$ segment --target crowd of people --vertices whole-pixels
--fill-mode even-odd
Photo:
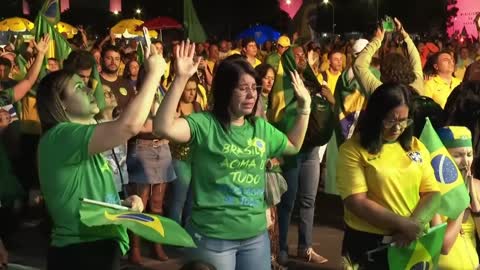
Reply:
[[[202,265],[208,269],[285,269],[289,261],[288,235],[295,203],[299,210],[297,258],[309,263],[322,264],[329,260],[312,249],[315,203],[322,173],[326,184],[339,193],[344,205],[344,236],[342,247],[345,269],[388,269],[388,257],[385,249],[378,250],[389,236],[400,246],[406,246],[420,237],[427,227],[448,223],[438,269],[478,269],[477,241],[480,230],[480,42],[413,41],[399,20],[395,19],[395,32],[386,32],[380,26],[370,39],[347,40],[337,39],[323,44],[285,35],[259,46],[253,37],[233,42],[222,40],[194,44],[187,40],[168,44],[153,39],[150,47],[140,45],[134,40],[120,40],[108,35],[104,40],[88,40],[84,30],[79,31],[80,41],[71,45],[74,49],[64,61],[49,57],[46,76],[39,79],[50,39],[49,35],[25,45],[21,52],[10,46],[0,56],[0,192],[1,220],[12,220],[19,208],[28,207],[28,201],[44,206],[50,240],[47,261],[47,269],[69,269],[73,261],[79,269],[120,269],[120,257],[127,254],[130,263],[142,265],[141,238],[120,226],[88,227],[80,221],[80,197],[127,206],[134,210],[169,217],[185,228],[198,247],[182,250],[191,262],[181,269],[196,269]],[[428,150],[419,138],[427,116],[461,172],[470,193],[471,204],[455,220],[439,215],[440,191]],[[153,256],[162,262],[170,259],[160,243],[152,243]],[[9,245],[12,226],[2,221],[0,236]],[[8,253],[0,239],[0,264],[8,264]],[[20,56],[27,60],[27,69],[23,71],[16,58]],[[19,120],[12,121],[12,110]]]

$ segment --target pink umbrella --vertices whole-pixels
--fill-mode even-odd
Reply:
[[[303,0],[279,0],[280,4],[280,9],[284,10],[290,17],[290,18],[294,18],[294,17],[301,7],[303,3]]]

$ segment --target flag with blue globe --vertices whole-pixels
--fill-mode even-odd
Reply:
[[[393,245],[389,247],[388,254],[389,270],[436,270],[442,246],[447,224],[443,223],[430,229],[420,238],[404,248]]]
[[[431,164],[434,170],[435,177],[439,184],[442,197],[441,198],[441,205],[437,212],[442,215],[454,220],[457,219],[461,212],[467,208],[470,202],[468,191],[464,182],[463,177],[454,161],[438,136],[429,119],[427,119],[425,126],[420,137],[421,142],[426,146],[430,153],[431,159]]]

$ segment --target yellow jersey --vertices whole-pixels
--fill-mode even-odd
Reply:
[[[452,247],[447,255],[440,255],[438,269],[443,270],[459,270],[476,269],[479,265],[479,258],[476,250],[475,229],[475,224],[472,216],[470,214],[468,218],[461,226],[463,232],[459,233]],[[446,222],[446,217],[442,219]]]
[[[454,88],[458,86],[462,82],[458,78],[452,77],[450,84],[437,75],[425,82],[424,95],[431,98],[443,108],[444,108],[448,98]]]
[[[336,178],[338,191],[343,200],[352,195],[366,192],[369,199],[376,202],[395,214],[402,216],[411,216],[420,199],[420,192],[435,192],[439,190],[430,161],[430,155],[427,149],[417,138],[413,138],[411,150],[407,152],[401,146],[399,142],[389,143],[384,144],[381,151],[376,154],[371,154],[360,145],[360,139],[357,135],[346,141],[340,148],[337,163]],[[347,225],[353,229],[365,232],[383,235],[391,235],[391,231],[373,226],[365,220],[358,217],[346,208],[344,218]]]

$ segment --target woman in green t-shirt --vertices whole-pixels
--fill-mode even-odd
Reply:
[[[220,63],[212,83],[212,89],[214,104],[211,112],[192,114],[185,118],[176,118],[177,106],[188,78],[196,72],[199,62],[192,59],[196,48],[187,41],[176,49],[176,76],[157,113],[154,122],[154,129],[157,134],[177,143],[189,143],[192,162],[192,183],[193,205],[191,220],[186,226],[199,248],[192,250],[191,257],[211,263],[218,269],[229,270],[257,269],[264,270],[270,269],[270,247],[266,225],[266,206],[264,197],[265,183],[265,164],[267,159],[278,156],[296,154],[301,148],[307,127],[310,112],[311,98],[298,73],[291,74],[298,105],[296,121],[287,136],[261,118],[255,117],[255,113],[259,95],[255,79],[256,73],[250,64],[240,57],[225,60]]]
[[[123,144],[140,131],[147,118],[157,85],[164,70],[165,62],[152,46],[152,54],[146,61],[148,74],[140,92],[117,120],[97,124],[94,117],[99,111],[93,90],[88,87],[80,76],[70,71],[64,70],[51,73],[41,81],[37,94],[37,107],[43,131],[38,148],[38,162],[40,183],[48,211],[53,223],[51,241],[47,261],[47,269],[70,269],[74,264],[76,269],[119,269],[121,253],[125,253],[128,248],[128,238],[125,228],[117,225],[88,227],[80,221],[80,198],[86,198],[110,203],[119,204],[120,200],[116,190],[112,173],[102,153]],[[142,212],[144,206],[139,196],[131,196],[124,201],[134,209]]]

